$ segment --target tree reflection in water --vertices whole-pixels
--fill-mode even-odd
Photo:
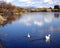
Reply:
[[[14,21],[18,19],[20,19],[21,15],[17,15],[17,17],[15,14],[14,16],[10,16],[7,18],[6,19],[8,20],[4,21],[0,21],[0,27],[4,27],[6,24],[10,24]]]
[[[57,13],[54,13],[54,17],[57,18],[60,16],[59,12],[55,12]]]
[[[3,40],[0,39],[0,48],[6,48],[6,47]]]

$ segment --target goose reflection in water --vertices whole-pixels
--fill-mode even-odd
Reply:
[[[37,39],[32,40],[32,42],[39,41],[44,41],[45,39],[46,42],[50,42],[50,36],[52,35],[49,34],[47,35],[43,38]]]

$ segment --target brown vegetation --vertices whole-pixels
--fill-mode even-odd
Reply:
[[[34,9],[30,8],[23,8],[15,6],[10,3],[2,2],[0,2],[0,15],[5,16],[9,16],[16,15],[20,14],[20,15],[24,13],[31,12],[60,12],[60,8],[59,5],[55,5],[53,10],[50,6],[50,8],[32,8]]]

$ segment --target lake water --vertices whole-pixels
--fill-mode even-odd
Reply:
[[[40,12],[31,12],[33,13],[22,14],[21,17],[19,17],[17,16],[16,18],[16,15],[14,21],[9,21],[5,24],[3,25],[2,23],[0,26],[0,44],[3,44],[1,45],[0,46],[4,46],[6,48],[60,48],[60,13],[58,12],[45,12],[47,13],[43,12],[44,13]],[[45,38],[46,34],[47,35],[50,34],[51,36],[50,40],[47,41]],[[29,33],[31,37],[29,38],[27,37],[28,33]]]

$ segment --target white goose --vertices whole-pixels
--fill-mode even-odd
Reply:
[[[50,41],[50,37],[51,35],[50,34],[45,36],[46,42]]]
[[[27,37],[30,38],[31,37],[29,33],[28,33]]]

